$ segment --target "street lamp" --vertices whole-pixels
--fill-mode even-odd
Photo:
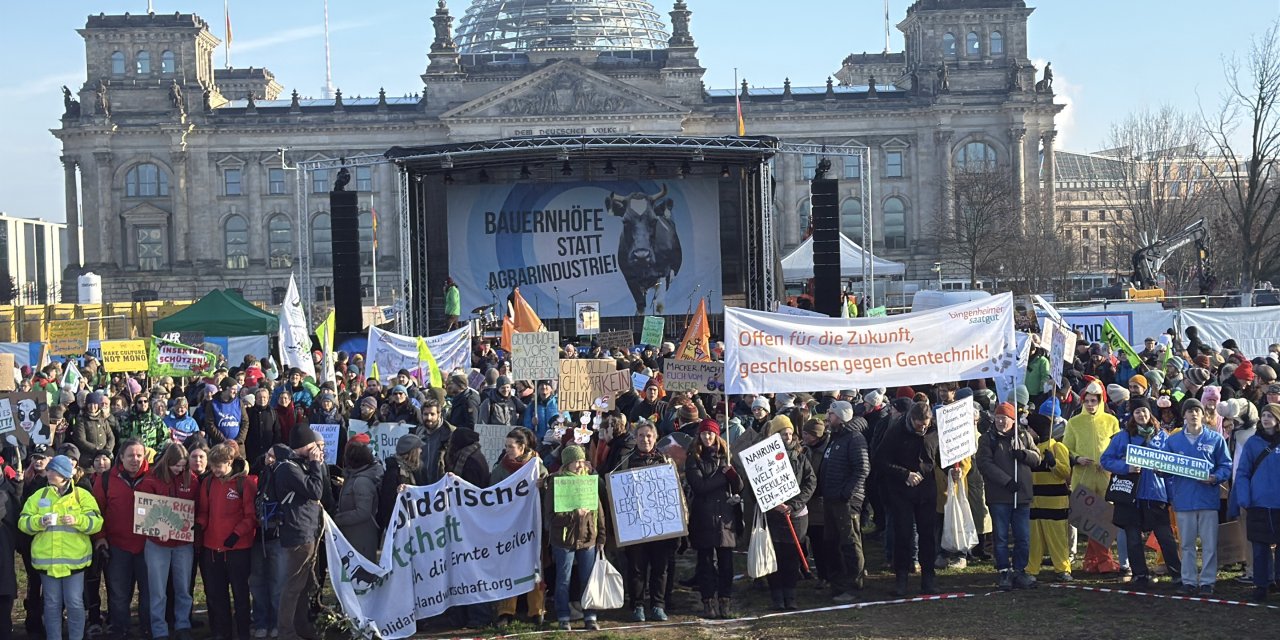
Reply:
[[[941,262],[934,262],[931,270],[937,274],[938,282],[938,290],[942,291],[943,287],[942,282],[942,267]]]

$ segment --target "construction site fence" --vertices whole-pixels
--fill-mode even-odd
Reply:
[[[158,320],[178,312],[190,306],[193,301],[147,301],[91,304],[7,305],[0,306],[0,342],[47,342],[49,325],[52,321],[82,319],[88,321],[89,338],[98,340],[123,339],[152,335],[152,326]]]

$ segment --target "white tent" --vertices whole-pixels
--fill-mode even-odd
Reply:
[[[782,273],[785,281],[795,281],[806,280],[813,277],[813,238],[806,238],[795,250],[781,260]],[[841,278],[861,277],[864,251],[861,247],[845,235],[841,233]],[[899,263],[873,256],[874,276],[903,276],[906,267]]]

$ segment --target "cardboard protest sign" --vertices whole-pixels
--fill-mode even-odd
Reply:
[[[163,376],[184,377],[202,375],[212,372],[216,365],[216,355],[187,345],[158,338],[153,338],[148,347],[148,372],[152,377]]]
[[[1213,463],[1207,460],[1131,444],[1126,448],[1126,464],[1134,466],[1199,480],[1207,478],[1212,470]]]
[[[1017,366],[1013,296],[1009,292],[932,310],[885,317],[848,319],[791,316],[733,307],[725,308],[725,381],[727,394],[752,394],[834,389],[892,387],[1001,377]]]
[[[53,446],[54,436],[48,414],[47,395],[43,392],[11,392],[3,395],[7,401],[0,408],[0,433],[6,430],[6,423],[13,422],[12,430],[18,442],[26,446],[42,445]]]
[[[28,437],[26,432],[17,429],[10,398],[6,396],[0,396],[0,445],[21,445],[25,448],[28,443]]]
[[[559,358],[558,353],[559,333],[554,331],[543,331],[539,332],[517,333],[512,335],[512,378],[519,380],[545,380],[556,379],[559,375]]]
[[[77,356],[82,354],[88,349],[88,320],[84,319],[77,320],[57,320],[49,322],[48,337],[49,351],[50,355],[71,356]]]
[[[514,427],[506,425],[482,424],[476,424],[475,429],[480,439],[481,450],[486,460],[495,465],[504,451],[506,436]]]
[[[631,389],[631,372],[627,370],[618,370],[615,361],[609,360],[565,359],[560,361],[558,400],[558,407],[560,411],[610,410],[614,408],[617,394]]]
[[[611,507],[610,512],[618,548],[634,544],[687,536],[687,512],[678,472],[673,463],[643,467],[606,475],[606,490]]]
[[[618,349],[624,351],[630,349],[634,342],[634,337],[631,331],[627,330],[614,330],[616,331],[602,332],[597,335],[596,342],[602,349],[609,350]]]
[[[567,512],[579,509],[596,510],[599,506],[599,496],[598,475],[561,475],[555,477],[553,491],[554,496],[553,511],[558,512]]]
[[[361,637],[402,638],[415,634],[415,621],[435,616],[452,607],[497,601],[527,593],[539,583],[542,532],[536,464],[530,463],[493,487],[478,487],[458,477],[448,477],[426,487],[412,486],[397,495],[379,555],[368,559],[354,549],[326,514],[323,537],[333,589],[345,616],[361,631]]]
[[[1245,522],[1243,518],[1220,524],[1218,529],[1217,546],[1217,557],[1219,566],[1240,562],[1244,562],[1250,559],[1252,552],[1252,547],[1247,539]]]
[[[940,463],[946,468],[976,453],[977,447],[975,419],[975,405],[972,400],[965,399],[940,407],[937,411]]]
[[[663,340],[666,319],[661,316],[646,316],[644,319],[640,344],[652,346],[659,346]]]
[[[16,381],[14,373],[15,363],[15,358],[13,354],[9,353],[0,353],[0,391],[14,391],[16,388]]]
[[[398,439],[410,432],[411,425],[404,423],[378,423],[371,427],[366,421],[351,419],[348,423],[348,440],[359,434],[368,434],[370,438],[370,447],[376,458],[382,459],[395,454],[395,446]]]
[[[638,372],[634,372],[631,374],[632,382],[632,387],[637,393],[641,393],[652,377]]]
[[[663,385],[667,391],[686,391],[699,393],[722,394],[724,390],[724,362],[707,362],[666,358],[663,364]]]
[[[1112,523],[1114,506],[1082,485],[1072,493],[1070,500],[1068,523],[1076,528],[1082,534],[1104,546],[1109,546],[1116,538],[1118,530]]]
[[[149,537],[187,542],[194,542],[195,504],[193,500],[184,499],[139,492],[134,492],[134,510],[133,533]]]
[[[105,371],[109,373],[122,372],[133,372],[148,371],[149,365],[147,344],[146,340],[110,340],[99,343]]]
[[[600,318],[598,302],[582,302],[576,304],[576,325],[577,335],[582,336],[594,335],[599,333],[599,320]]]
[[[800,487],[793,470],[780,434],[776,433],[757,444],[742,451],[738,454],[743,465],[761,511],[767,511],[800,494]]]
[[[310,424],[312,430],[324,440],[324,461],[326,465],[334,465],[338,464],[339,447],[339,431],[341,428],[341,424]]]

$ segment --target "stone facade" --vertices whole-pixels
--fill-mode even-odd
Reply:
[[[269,302],[282,293],[299,250],[316,255],[314,275],[323,282],[329,175],[299,175],[289,169],[298,161],[381,153],[394,145],[443,143],[517,136],[639,133],[719,136],[737,133],[735,98],[741,99],[748,135],[772,135],[790,143],[869,147],[872,174],[863,177],[848,158],[833,158],[840,187],[844,231],[860,239],[862,212],[873,215],[876,253],[908,264],[907,280],[930,280],[937,251],[928,231],[937,211],[951,209],[944,194],[958,164],[978,158],[1009,168],[1020,194],[1052,204],[1054,116],[1059,110],[1048,82],[1038,90],[1028,56],[1025,25],[1032,11],[1020,0],[918,0],[897,27],[906,34],[906,49],[873,62],[849,56],[827,87],[705,89],[686,3],[675,2],[668,48],[642,51],[560,50],[473,54],[460,51],[452,38],[452,17],[442,1],[436,13],[422,92],[411,97],[319,100],[275,99],[281,88],[267,69],[213,71],[213,53],[219,43],[197,15],[92,16],[80,32],[86,43],[88,79],[54,133],[63,144],[68,224],[83,229],[83,243],[68,242],[70,263],[103,275],[104,301],[150,296],[192,299],[215,287],[239,287],[249,299]],[[808,176],[818,157],[786,152],[775,159],[777,250],[785,253],[801,241],[808,223]],[[396,175],[391,164],[360,169],[352,179],[364,209],[378,209],[378,270],[390,274],[399,264]],[[298,237],[299,187],[312,238]],[[871,92],[862,73],[885,73]],[[870,204],[860,203],[862,179],[869,179]],[[372,239],[372,225],[362,222],[362,238]],[[947,33],[957,40],[954,56],[945,41]],[[75,266],[64,275],[74,284]],[[149,66],[137,62],[145,51]]]

